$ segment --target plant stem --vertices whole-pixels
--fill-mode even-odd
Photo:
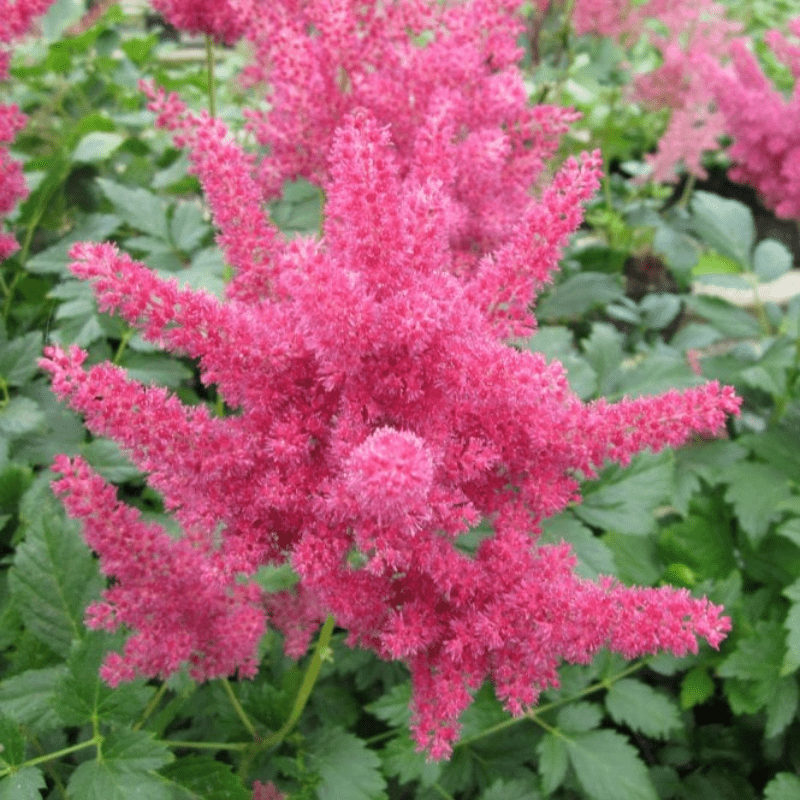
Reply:
[[[320,632],[316,646],[310,663],[308,667],[290,715],[280,729],[264,740],[263,748],[273,747],[281,742],[298,721],[308,701],[319,674],[323,658],[328,646],[334,627],[334,616],[329,615]]]
[[[221,682],[234,709],[247,730],[254,739],[258,736],[253,724],[250,720],[240,703],[234,692],[230,683],[227,678],[223,678]]]
[[[167,689],[167,683],[162,683],[149,702],[138,721],[133,726],[133,730],[139,730],[158,705]]]
[[[214,56],[213,41],[207,33],[205,37],[207,69],[208,75],[209,109],[209,113],[211,117],[216,117],[216,90],[214,68]]]
[[[209,742],[187,741],[166,739],[160,740],[162,744],[176,748],[180,747],[196,749],[225,750],[241,751],[251,747],[251,743],[247,742],[232,743],[228,742]]]

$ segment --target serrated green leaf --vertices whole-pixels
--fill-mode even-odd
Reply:
[[[613,465],[604,470],[599,479],[585,484],[583,491],[583,501],[573,509],[575,515],[588,524],[606,530],[613,530],[623,534],[646,535],[654,530],[656,521],[654,513],[671,491],[674,468],[668,453],[654,454],[644,453],[636,457],[627,468],[623,469],[617,465]]]
[[[0,764],[6,767],[15,767],[20,765],[24,762],[25,744],[25,740],[18,722],[3,714],[0,714]]]
[[[725,496],[726,500],[733,506],[742,528],[748,536],[753,545],[757,545],[767,532],[771,521],[778,516],[777,505],[783,500],[791,496],[791,485],[785,476],[766,463],[743,462],[731,466],[727,471],[724,479],[728,486]]]
[[[764,800],[800,800],[800,777],[794,774],[787,772],[781,772],[776,775],[766,786],[764,790]]]
[[[47,787],[42,771],[37,767],[25,767],[1,779],[0,780],[0,800],[41,800],[41,791]]]
[[[722,677],[726,677],[763,682],[774,684],[777,680],[785,650],[784,644],[785,632],[780,623],[762,620],[757,623],[751,635],[740,639],[737,643],[736,649],[722,661],[718,668],[718,674]]]
[[[93,131],[84,135],[77,145],[72,155],[73,162],[90,162],[102,161],[113,153],[120,145],[124,141],[125,137],[119,133],[99,131]]]
[[[572,702],[560,710],[557,716],[557,726],[559,730],[571,734],[584,733],[598,727],[603,717],[603,710],[597,703],[583,702]]]
[[[614,389],[617,383],[620,365],[624,357],[622,346],[622,336],[611,324],[597,323],[593,325],[589,337],[583,341],[582,346],[585,357],[595,374],[597,382],[597,391],[600,396],[607,396]]]
[[[0,434],[9,438],[14,438],[34,431],[45,423],[45,416],[37,403],[32,399],[21,396],[11,397],[6,404],[0,407]]]
[[[72,641],[85,635],[82,621],[85,604],[98,593],[100,582],[97,566],[91,554],[78,533],[78,526],[65,518],[56,500],[50,495],[44,495],[35,516],[30,517],[24,527],[25,539],[17,550],[10,573],[10,585],[15,604],[29,629],[37,638],[61,656],[67,656]]]
[[[480,800],[540,800],[541,795],[531,784],[531,782],[521,779],[506,781],[500,779],[492,783],[490,787],[480,796]]]
[[[578,560],[576,572],[583,577],[594,580],[600,575],[614,575],[616,568],[611,550],[570,512],[569,510],[542,522],[542,533],[539,540],[540,544],[555,544],[566,541],[571,546]]]
[[[635,750],[622,735],[610,730],[598,730],[567,738],[566,743],[570,762],[586,795],[594,800],[658,800],[644,764]]]
[[[674,294],[664,293],[658,294],[648,294],[640,301],[639,307],[642,312],[642,322],[646,328],[654,330],[661,330],[671,323],[679,313],[681,309],[681,299]]]
[[[792,254],[784,244],[773,239],[766,239],[757,245],[753,254],[753,269],[759,280],[765,282],[771,281],[780,277],[791,269],[793,264]]]
[[[110,644],[111,637],[101,631],[91,631],[81,643],[75,645],[67,663],[67,670],[56,685],[54,707],[65,724],[77,726],[98,718],[110,721],[127,722],[145,706],[154,691],[141,681],[122,684],[114,689],[105,684],[99,676],[99,669],[106,653],[111,649]]]
[[[160,239],[169,241],[169,234],[164,203],[157,196],[143,188],[132,189],[126,186],[104,178],[98,178],[97,183],[105,195],[110,200],[119,216],[135,229]]]
[[[793,720],[797,711],[800,694],[796,677],[791,675],[782,678],[776,685],[774,693],[766,707],[767,720],[764,734],[766,738],[771,738],[783,732]]]
[[[552,290],[537,307],[537,318],[549,321],[553,321],[580,317],[592,308],[607,304],[625,295],[620,276],[584,271],[571,276]]]
[[[131,772],[105,761],[94,760],[80,764],[71,776],[67,786],[70,800],[173,800],[173,792],[171,786],[164,778],[147,772],[135,771]]]
[[[192,378],[193,374],[186,366],[174,358],[161,353],[138,353],[126,351],[125,356],[118,365],[126,370],[130,378],[145,384],[155,384],[171,388],[177,388],[182,382]]]
[[[681,708],[685,710],[697,705],[701,704],[714,695],[714,684],[705,667],[701,666],[697,666],[688,672],[681,681],[680,702]]]
[[[0,682],[0,711],[24,726],[33,733],[42,733],[60,727],[60,719],[53,707],[56,683],[66,674],[66,666],[59,666],[42,669],[32,669],[6,679]]]
[[[141,472],[120,449],[116,442],[109,439],[95,439],[90,442],[82,445],[80,449],[82,455],[94,469],[108,481],[117,483],[141,476]]]
[[[319,800],[340,800],[345,797],[349,800],[377,800],[384,797],[385,781],[380,772],[380,760],[376,753],[368,748],[363,741],[354,735],[340,728],[328,728],[318,731],[306,741],[309,768],[321,778],[316,790]]]
[[[115,729],[104,738],[102,749],[103,760],[122,770],[131,771],[145,771],[156,770],[170,763],[174,760],[173,754],[164,743],[154,740],[153,735],[148,731],[128,729],[121,727]]]
[[[561,784],[565,778],[568,765],[568,753],[563,737],[547,732],[537,746],[538,764],[538,770],[541,777],[542,791],[547,795],[552,794]]]
[[[121,224],[121,220],[116,214],[92,214],[85,219],[68,234],[56,244],[32,256],[25,264],[26,270],[36,273],[55,273],[68,274],[67,266],[70,262],[68,251],[75,242],[82,241],[102,241],[108,238]]]
[[[390,740],[380,751],[380,757],[387,775],[394,777],[402,784],[418,781],[424,787],[430,786],[439,780],[442,770],[442,762],[430,762],[425,755],[416,751],[416,744],[410,739],[409,732],[405,731]]]
[[[0,375],[9,386],[20,386],[30,381],[38,369],[38,360],[41,355],[43,344],[42,332],[36,331],[3,343],[0,349]]]
[[[752,213],[748,207],[739,201],[726,199],[707,192],[695,191],[692,201],[693,226],[703,241],[715,251],[734,260],[744,266],[749,265],[755,237],[755,226]]]
[[[738,339],[755,338],[760,338],[761,333],[758,322],[755,316],[746,310],[734,306],[723,299],[698,295],[689,295],[684,298],[684,303],[688,312],[707,320],[724,336]]]
[[[626,725],[633,730],[652,738],[667,739],[670,732],[682,728],[678,709],[670,698],[658,692],[650,686],[635,679],[622,679],[613,684],[606,697],[606,708],[615,721]]]
[[[395,685],[385,694],[377,700],[364,707],[366,711],[394,727],[407,725],[410,718],[411,686],[410,682],[403,682]]]
[[[161,769],[160,774],[182,787],[193,800],[251,800],[251,791],[245,787],[238,775],[233,773],[231,766],[206,756],[188,756],[181,759]]]
[[[685,519],[675,524],[663,527],[659,533],[658,550],[664,563],[680,563],[688,565],[703,578],[722,578],[729,574],[737,565],[731,532],[727,526],[721,525],[718,519],[710,519],[704,516],[689,514]]]
[[[173,240],[177,248],[186,253],[194,251],[209,231],[210,227],[203,217],[202,209],[198,203],[185,201],[177,203],[171,221],[171,231]]]

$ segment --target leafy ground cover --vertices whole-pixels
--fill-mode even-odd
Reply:
[[[525,67],[533,100],[574,106],[584,113],[563,139],[556,160],[599,145],[606,165],[601,190],[586,205],[586,220],[567,245],[555,283],[537,300],[538,331],[512,344],[563,363],[573,392],[584,401],[644,396],[716,380],[735,387],[743,408],[716,439],[697,435],[681,449],[636,455],[626,468],[611,464],[582,486],[582,500],[543,520],[541,544],[569,543],[585,579],[610,574],[626,585],[682,587],[723,606],[733,625],[722,645],[685,656],[658,655],[627,661],[604,650],[589,663],[562,666],[559,687],[545,690],[537,705],[514,719],[488,682],[476,691],[448,760],[430,760],[410,735],[412,689],[407,667],[345,644],[346,634],[329,621],[321,627],[309,653],[296,661],[284,655],[284,636],[271,627],[260,641],[258,670],[252,678],[196,682],[183,670],[164,680],[140,678],[111,688],[100,677],[101,663],[124,644],[125,635],[86,628],[85,609],[109,584],[75,522],[69,520],[50,489],[52,462],[60,454],[80,455],[149,521],[170,525],[162,500],[116,443],[87,433],[80,416],[58,402],[38,364],[45,344],[80,345],[93,363],[111,361],[137,380],[168,388],[186,405],[223,407],[193,358],[167,355],[119,317],[98,311],[92,287],[69,272],[69,248],[76,242],[110,240],[160,274],[221,297],[232,276],[185,153],[155,127],[138,82],[149,77],[198,109],[209,107],[210,75],[201,64],[168,59],[176,45],[127,23],[118,7],[78,29],[83,9],[61,0],[44,15],[38,36],[16,45],[6,96],[29,116],[13,143],[13,155],[23,161],[30,192],[8,219],[21,248],[2,263],[3,325],[0,329],[0,527],[3,539],[0,711],[0,798],[314,798],[340,800],[457,798],[483,800],[649,800],[653,798],[800,799],[800,693],[800,297],[778,305],[760,300],[764,285],[790,271],[797,254],[791,236],[763,234],[764,209],[700,188],[692,176],[679,187],[647,180],[647,158],[668,130],[668,113],[631,98],[625,87],[667,58],[650,40],[599,36],[558,7],[528,9]],[[729,3],[731,17],[743,21],[771,81],[788,92],[793,80],[761,40],[800,10],[789,3]],[[326,202],[314,183],[296,179],[270,204],[271,219],[289,236],[319,232]],[[241,131],[242,106],[254,103],[237,81],[249,52],[242,46],[216,49],[214,112]],[[295,588],[298,578],[287,565],[260,571],[259,586],[273,595]],[[698,283],[752,291],[753,305],[746,308],[691,290]],[[484,521],[458,540],[464,552],[473,553],[492,532]],[[728,170],[730,158],[721,147],[702,162],[715,175]]]

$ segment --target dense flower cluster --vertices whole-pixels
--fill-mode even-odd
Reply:
[[[59,459],[56,488],[115,583],[90,610],[91,625],[134,629],[124,651],[105,662],[103,675],[114,683],[136,674],[165,677],[187,662],[197,678],[254,673],[256,644],[267,621],[284,629],[291,652],[301,653],[319,620],[331,613],[352,644],[407,663],[413,679],[414,738],[436,758],[447,756],[458,733],[458,717],[487,678],[511,712],[519,714],[556,681],[560,661],[586,663],[604,645],[629,658],[666,649],[680,655],[697,649],[697,636],[716,646],[730,627],[719,608],[682,590],[626,588],[607,578],[595,583],[577,577],[569,547],[536,545],[540,522],[579,499],[579,480],[611,460],[624,464],[637,452],[682,444],[693,432],[715,433],[740,404],[731,391],[714,383],[657,397],[583,403],[570,389],[561,365],[506,341],[535,327],[529,304],[557,267],[560,250],[599,181],[599,153],[569,161],[546,183],[541,166],[552,151],[550,134],[536,138],[527,109],[519,119],[483,117],[478,129],[458,110],[486,104],[484,61],[469,58],[464,100],[444,92],[439,117],[425,87],[437,75],[423,59],[410,73],[422,110],[411,114],[407,131],[370,107],[346,108],[305,143],[312,155],[326,199],[322,236],[283,240],[266,215],[254,159],[242,152],[221,121],[188,112],[178,98],[147,88],[160,121],[187,147],[219,231],[218,242],[235,273],[225,300],[166,281],[110,244],[79,244],[72,251],[74,274],[92,282],[101,309],[118,313],[153,343],[198,360],[201,376],[235,413],[216,417],[203,407],[187,407],[159,387],[142,386],[108,363],[84,368],[85,352],[49,347],[43,362],[57,394],[83,415],[93,433],[114,438],[145,473],[183,533],[177,539],[117,501],[111,488],[79,459]],[[472,7],[483,25],[494,7],[498,23],[486,33],[505,87],[520,79],[510,65],[515,25],[503,23],[504,5],[480,1]],[[295,590],[263,598],[250,578],[263,565],[289,562],[301,580]],[[438,34],[443,4],[421,2],[389,5],[384,13],[414,13]],[[477,186],[497,187],[500,175],[516,176],[502,198],[520,201],[512,211],[483,204]],[[339,6],[342,36],[361,23],[362,5]],[[397,27],[397,58],[387,48],[387,69],[413,58]],[[461,539],[483,519],[491,529],[472,552]],[[474,47],[449,16],[441,40]],[[356,63],[342,79],[357,92]],[[523,189],[523,178],[540,184],[534,195]],[[447,47],[441,70],[457,55]]]
[[[25,124],[25,117],[16,105],[0,105],[0,218],[9,213],[15,206],[17,202],[26,196],[27,189],[20,164],[11,157],[5,145],[9,145]],[[10,51],[7,47],[28,32],[36,18],[45,12],[53,0],[0,0],[0,16],[3,20],[3,24],[0,28],[0,82],[7,80],[10,60]],[[19,248],[16,241],[10,234],[0,232],[0,261],[4,260]]]
[[[795,90],[789,99],[774,88],[743,40],[737,40],[732,48],[733,62],[731,68],[723,69],[714,63],[707,66],[713,77],[710,82],[721,114],[725,119],[726,128],[734,133],[729,153],[736,163],[729,172],[731,178],[756,187],[766,204],[779,216],[787,218],[800,218],[800,45],[789,40],[780,31],[771,31],[765,38],[775,54],[791,71],[795,79]],[[800,18],[789,23],[789,31],[800,38]]]

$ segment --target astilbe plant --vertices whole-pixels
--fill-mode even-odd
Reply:
[[[147,475],[183,532],[177,539],[118,500],[113,489],[79,458],[59,458],[55,486],[113,583],[87,612],[90,626],[133,630],[122,652],[108,656],[101,673],[112,686],[138,675],[165,678],[185,664],[197,680],[257,671],[257,644],[268,622],[284,630],[291,654],[302,654],[319,622],[330,614],[348,634],[347,643],[407,663],[413,680],[413,736],[435,758],[447,757],[458,734],[458,717],[487,678],[512,714],[522,714],[544,688],[557,685],[559,662],[587,663],[602,646],[630,658],[667,649],[678,655],[697,650],[697,636],[717,646],[730,627],[720,608],[674,588],[628,588],[607,577],[596,583],[577,577],[568,545],[537,545],[540,522],[579,499],[579,479],[593,476],[608,459],[623,464],[641,450],[680,445],[694,432],[715,433],[740,403],[730,390],[714,383],[650,398],[583,403],[569,388],[562,365],[508,344],[508,338],[534,329],[529,303],[556,268],[560,249],[581,220],[580,207],[598,187],[599,153],[569,161],[497,231],[498,242],[484,239],[466,270],[461,186],[470,184],[464,163],[460,182],[445,182],[438,162],[463,140],[444,118],[432,162],[395,143],[388,127],[366,108],[345,112],[333,134],[325,168],[318,174],[326,199],[322,236],[284,240],[264,213],[254,157],[245,154],[219,120],[189,112],[177,98],[148,90],[161,123],[189,150],[219,231],[218,241],[234,273],[225,300],[163,280],[110,244],[80,244],[73,248],[73,273],[92,282],[101,308],[117,313],[166,350],[197,359],[203,382],[213,385],[232,413],[214,416],[205,406],[186,407],[162,388],[140,385],[110,363],[84,368],[85,352],[50,346],[43,361],[56,393],[84,416],[93,433],[114,438]],[[251,577],[261,566],[288,562],[300,578],[296,589],[265,597]],[[458,540],[483,519],[492,529],[471,555]],[[551,151],[533,141],[531,160]],[[513,169],[514,149],[503,156]],[[469,210],[479,222],[484,209]]]

